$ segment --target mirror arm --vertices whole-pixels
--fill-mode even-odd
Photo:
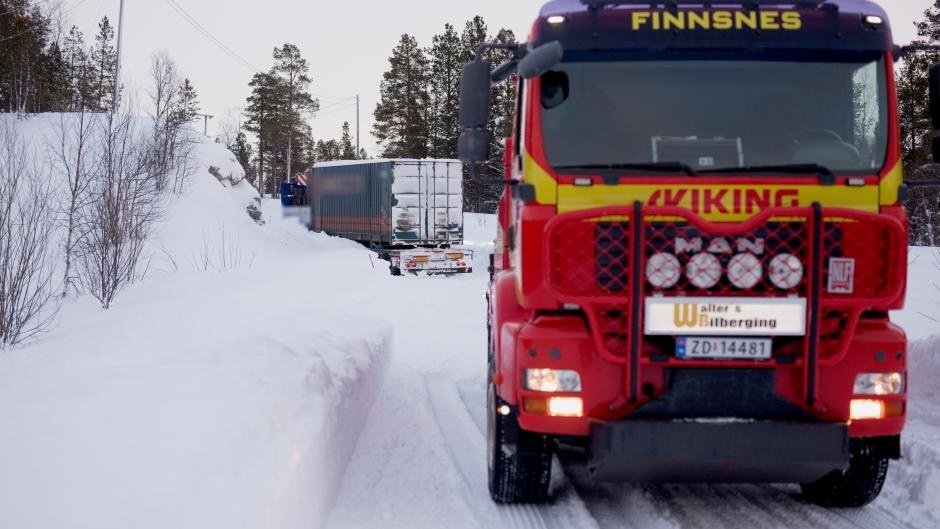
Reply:
[[[511,42],[513,43],[497,43],[485,43],[476,49],[475,55],[478,60],[482,60],[484,54],[486,50],[504,50],[513,52],[513,58],[516,60],[522,59],[527,53],[527,45],[524,43]]]

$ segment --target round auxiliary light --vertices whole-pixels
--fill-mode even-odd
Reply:
[[[710,289],[718,284],[722,275],[722,266],[718,258],[713,255],[705,253],[699,253],[692,257],[687,266],[686,273],[689,279],[693,285],[701,289]]]
[[[804,268],[802,263],[799,258],[791,254],[780,254],[773,258],[769,267],[769,277],[772,283],[778,288],[782,290],[791,290],[797,287],[802,281],[804,274]]]
[[[763,276],[763,266],[759,259],[750,253],[735,255],[730,261],[728,267],[728,277],[732,285],[740,289],[751,289],[759,283]]]
[[[671,254],[665,253],[659,253],[650,257],[647,262],[646,271],[648,281],[654,288],[661,289],[668,289],[674,287],[678,282],[681,277],[682,272],[682,268],[678,258]]]

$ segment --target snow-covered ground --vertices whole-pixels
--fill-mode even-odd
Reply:
[[[793,486],[591,486],[576,472],[556,467],[554,506],[495,507],[487,497],[484,455],[485,289],[496,220],[491,216],[467,215],[466,239],[477,251],[474,274],[449,278],[392,277],[371,252],[349,242],[306,232],[296,220],[283,219],[277,202],[262,202],[265,225],[254,223],[244,211],[256,194],[247,184],[223,186],[206,171],[210,165],[238,177],[238,167],[223,147],[205,142],[198,147],[200,170],[184,198],[174,201],[154,240],[148,280],[128,289],[107,312],[85,297],[68,301],[56,329],[38,342],[0,356],[0,529],[235,528],[574,528],[851,528],[926,529],[940,526],[940,291],[936,287],[940,254],[933,250],[912,249],[909,309],[894,315],[917,341],[911,347],[911,412],[902,461],[893,465],[883,496],[869,508],[851,511],[826,510],[804,504]],[[48,128],[30,122],[30,134],[38,135]]]

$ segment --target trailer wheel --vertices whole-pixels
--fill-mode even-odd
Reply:
[[[389,268],[392,276],[397,277],[403,276],[402,275],[402,273],[401,268],[390,264]]]
[[[801,485],[804,497],[811,502],[824,507],[841,508],[854,508],[861,507],[875,500],[881,492],[886,476],[889,465],[888,458],[880,456],[853,456],[846,471],[837,470],[815,482]]]
[[[493,501],[499,504],[544,503],[550,499],[549,487],[551,474],[552,449],[549,437],[524,431],[519,428],[515,413],[504,414],[498,413],[497,409],[505,404],[495,394],[494,384],[490,381],[487,402],[487,440],[488,478],[490,494]]]

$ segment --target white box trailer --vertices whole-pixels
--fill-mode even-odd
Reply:
[[[392,262],[393,273],[397,271],[456,273],[472,270],[472,250],[444,251],[463,244],[463,165],[457,160],[383,159],[316,163],[309,173],[307,194],[310,206],[310,225],[314,230],[354,240],[373,248]],[[460,253],[461,259],[451,259]]]

